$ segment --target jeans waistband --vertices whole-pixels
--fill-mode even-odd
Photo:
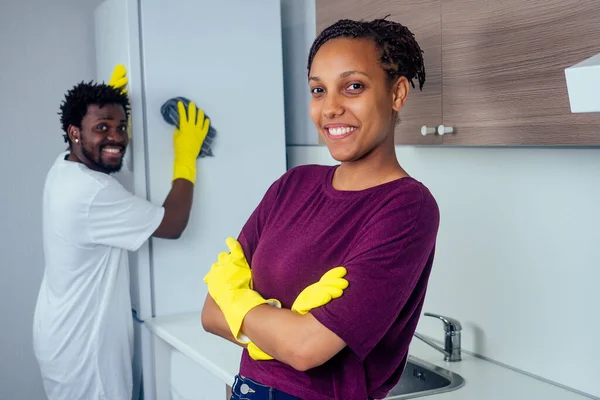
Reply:
[[[301,400],[301,399],[274,388],[259,383],[247,377],[243,377],[238,374],[235,376],[234,383],[232,387],[232,395],[230,400]]]

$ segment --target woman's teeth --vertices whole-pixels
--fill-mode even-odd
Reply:
[[[357,129],[356,127],[341,127],[339,128],[328,128],[328,131],[330,135],[335,136],[339,136],[347,134]]]

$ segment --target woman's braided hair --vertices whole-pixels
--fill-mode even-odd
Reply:
[[[400,23],[386,20],[387,17],[370,21],[359,21],[347,19],[342,19],[323,30],[315,40],[310,50],[307,66],[309,73],[315,56],[317,52],[323,44],[330,40],[341,37],[345,38],[370,39],[374,41],[380,54],[380,60],[381,66],[387,74],[389,85],[393,84],[399,77],[403,76],[415,87],[412,79],[417,79],[421,91],[425,81],[425,72],[422,51],[411,31]]]

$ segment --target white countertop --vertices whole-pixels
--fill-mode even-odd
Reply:
[[[444,362],[442,354],[415,338],[408,354],[461,375],[466,381],[465,385],[457,390],[425,397],[442,400],[586,400],[593,397],[586,397],[492,363],[463,353],[461,362]],[[154,318],[145,323],[153,333],[176,349],[190,358],[230,386],[233,384],[233,378],[238,372],[242,348],[221,338],[205,332],[202,326],[199,312]]]

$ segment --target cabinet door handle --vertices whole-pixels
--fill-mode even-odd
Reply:
[[[425,125],[424,124],[421,128],[421,133],[424,137],[425,136],[429,134],[435,134],[436,130],[435,127],[428,127]]]
[[[443,135],[447,133],[452,133],[453,131],[453,127],[443,126],[445,125],[439,125],[437,131],[439,135]]]

